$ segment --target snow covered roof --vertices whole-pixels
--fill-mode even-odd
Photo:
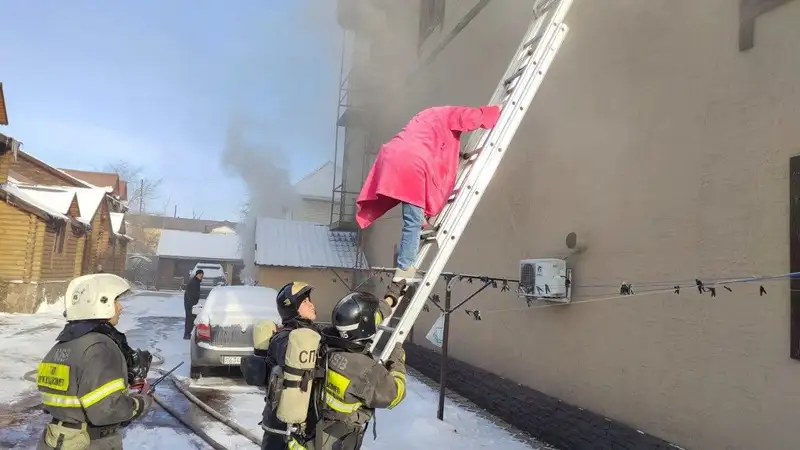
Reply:
[[[329,226],[310,222],[268,218],[258,218],[256,225],[256,250],[255,261],[256,265],[269,266],[353,268],[359,256],[355,232],[331,231]],[[362,252],[360,268],[368,268],[367,262]]]
[[[54,218],[70,222],[70,218],[66,214],[73,198],[74,194],[61,191],[53,192],[39,192],[24,188],[12,183],[8,182],[0,186],[1,189],[24,203]],[[66,206],[63,205],[66,201]]]
[[[110,217],[112,228],[113,233],[119,233],[121,229],[123,222],[124,217],[124,213],[110,212]]]
[[[73,198],[77,196],[79,211],[79,215],[78,220],[83,223],[89,224],[97,211],[106,194],[104,189],[95,187],[89,188],[82,188],[66,186],[48,186],[22,183],[9,176],[8,180],[31,195],[36,198],[42,198],[49,204],[59,206],[58,210],[63,214],[67,213]]]
[[[117,236],[129,240],[133,240],[133,238],[125,234],[122,230],[124,222],[125,213],[109,212],[112,229],[112,232]]]
[[[241,260],[240,243],[239,236],[235,234],[204,233],[176,230],[162,230],[160,236],[156,254],[160,257],[194,259],[227,260]]]
[[[16,187],[25,195],[33,199],[38,203],[47,205],[52,209],[63,215],[67,215],[71,205],[75,197],[75,193],[57,188],[37,187],[18,185]]]
[[[235,234],[236,230],[235,229],[228,226],[222,225],[224,226],[221,226],[210,229],[209,233],[224,234]]]
[[[333,161],[329,161],[298,181],[294,185],[295,190],[299,196],[307,198],[314,198],[318,199],[331,200],[335,173]],[[338,173],[341,173],[341,168],[337,167]]]

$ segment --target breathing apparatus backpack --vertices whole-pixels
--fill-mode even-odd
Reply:
[[[270,320],[262,320],[253,325],[253,338],[254,354],[243,357],[240,363],[240,368],[247,384],[254,386],[263,387],[267,385],[270,369],[277,363],[269,358],[267,351],[270,342],[272,338],[276,333],[279,327],[276,323]]]
[[[284,362],[273,365],[267,384],[267,406],[262,427],[265,431],[286,436],[307,435],[309,430],[305,427],[310,419],[317,420],[308,416],[309,410],[316,410],[319,399],[311,397],[320,391],[314,387],[325,385],[315,382],[325,377],[325,363],[323,337],[312,328],[299,328],[288,332],[288,340]],[[286,426],[285,430],[274,428],[267,415],[273,415]]]

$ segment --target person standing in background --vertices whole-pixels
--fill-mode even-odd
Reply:
[[[186,340],[190,339],[191,332],[193,328],[196,317],[192,312],[192,308],[199,302],[200,296],[200,284],[205,273],[201,270],[197,270],[194,275],[187,284],[184,294],[185,322],[184,339]]]

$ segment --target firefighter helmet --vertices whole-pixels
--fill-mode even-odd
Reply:
[[[114,274],[106,273],[96,273],[75,278],[69,283],[65,295],[65,316],[68,321],[95,319],[111,319],[116,313],[115,300],[130,291],[131,285],[124,279]]]
[[[383,317],[380,311],[379,301],[374,295],[364,292],[352,292],[337,302],[332,311],[332,323],[342,338],[352,341],[359,341],[368,340],[374,337],[377,332],[377,326],[383,321]]]
[[[303,301],[310,298],[311,291],[315,288],[309,284],[295,281],[288,283],[281,288],[278,293],[276,298],[277,306],[281,319],[284,323],[297,317],[300,306]]]

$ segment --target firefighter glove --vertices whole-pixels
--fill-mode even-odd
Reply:
[[[397,343],[394,348],[389,357],[387,362],[387,366],[390,370],[392,368],[390,367],[396,363],[405,364],[406,355],[404,350],[401,344]]]
[[[384,297],[385,301],[393,308],[398,304],[398,300],[401,296],[406,284],[404,280],[400,282],[391,282],[387,288],[386,293]]]
[[[133,417],[130,420],[134,420],[140,417],[146,413],[150,408],[152,406],[153,400],[152,396],[143,394],[132,394],[131,396],[137,403],[137,407]]]

